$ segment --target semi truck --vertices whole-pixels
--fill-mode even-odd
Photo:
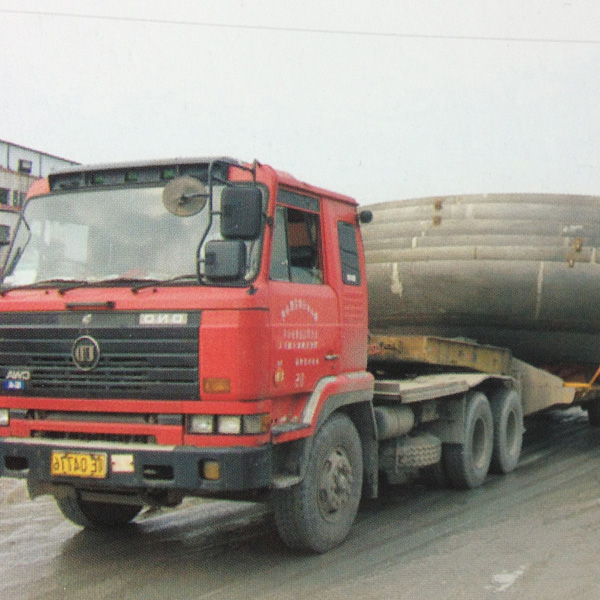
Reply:
[[[344,542],[355,520],[361,498],[377,498],[380,482],[401,483],[418,477],[463,490],[481,486],[490,471],[507,474],[517,466],[523,437],[523,416],[552,406],[594,402],[597,375],[588,381],[571,382],[515,358],[509,349],[443,337],[370,334],[368,276],[361,232],[372,216],[351,198],[316,187],[260,163],[215,157],[73,167],[33,184],[10,246],[0,298],[0,475],[26,479],[30,497],[52,494],[65,517],[80,526],[95,529],[122,527],[147,507],[174,507],[186,497],[266,500],[271,503],[276,530],[287,547],[320,554]]]

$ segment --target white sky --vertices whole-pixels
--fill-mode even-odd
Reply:
[[[0,138],[81,162],[110,162],[133,159],[220,155],[268,163],[308,182],[351,195],[363,203],[429,195],[496,192],[560,192],[600,194],[600,3],[596,0],[399,0],[359,2],[355,0],[305,0],[293,3],[278,0],[0,0]],[[73,15],[92,15],[111,18],[80,18]]]

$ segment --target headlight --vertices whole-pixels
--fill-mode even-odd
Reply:
[[[242,420],[241,416],[231,415],[221,415],[218,419],[218,433],[223,434],[240,434],[242,430]]]
[[[263,414],[247,415],[243,416],[243,430],[245,434],[255,434],[268,433],[270,426],[270,416],[267,412]]]
[[[5,427],[9,425],[10,418],[9,415],[9,409],[0,409],[0,426]]]
[[[271,425],[271,417],[269,413],[260,413],[262,414],[239,415],[189,415],[187,423],[187,429],[190,434],[212,434],[216,433],[224,435],[241,435],[239,434],[254,435],[268,433]]]
[[[214,422],[214,415],[192,415],[189,420],[189,432],[195,434],[209,434],[213,432]]]

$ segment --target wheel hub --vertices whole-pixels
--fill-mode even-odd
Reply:
[[[319,504],[325,516],[332,516],[348,503],[350,497],[353,478],[351,464],[343,448],[334,448],[323,464],[319,485]]]

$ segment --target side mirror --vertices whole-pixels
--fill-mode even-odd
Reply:
[[[358,217],[358,222],[361,224],[367,224],[371,222],[373,218],[373,213],[369,210],[363,210],[359,212]]]
[[[231,281],[240,280],[244,277],[246,270],[246,248],[245,243],[241,240],[213,240],[206,243],[205,254],[205,267],[204,274],[209,279],[223,281]]]
[[[248,240],[254,240],[258,238],[261,231],[263,211],[262,202],[262,193],[258,187],[250,186],[236,186],[226,188],[223,192],[221,203],[221,234],[225,239]]]

